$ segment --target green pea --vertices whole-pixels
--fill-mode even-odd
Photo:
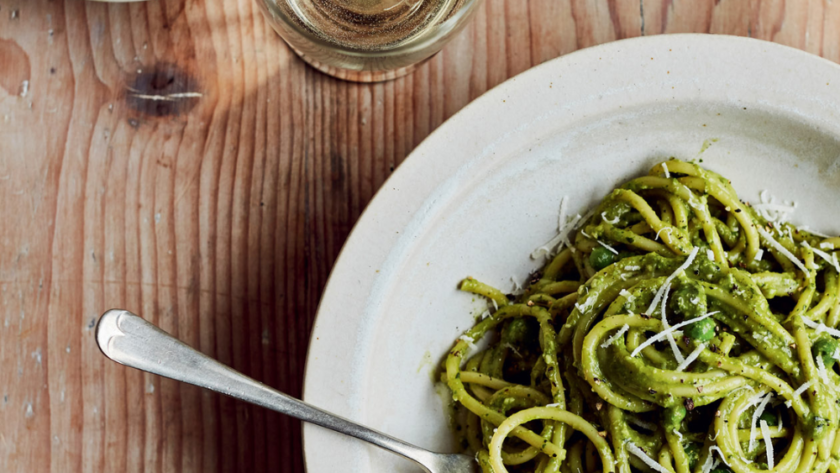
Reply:
[[[531,349],[539,346],[539,327],[533,318],[517,317],[510,319],[508,323],[503,326],[501,333],[501,340],[503,345],[509,345]]]
[[[764,412],[759,418],[760,422],[762,420],[766,422],[768,426],[772,426],[774,427],[778,425],[778,418],[773,413],[769,412]]]
[[[698,341],[707,342],[714,337],[716,324],[714,320],[710,318],[706,318],[688,326],[685,331],[686,335],[691,338]]]
[[[602,247],[596,247],[589,256],[590,263],[595,270],[599,271],[616,262],[617,260],[617,256],[606,248]]]
[[[837,341],[831,338],[824,337],[816,341],[812,346],[812,353],[814,357],[821,357],[826,367],[829,368],[833,366],[836,360],[832,357],[840,346]]]

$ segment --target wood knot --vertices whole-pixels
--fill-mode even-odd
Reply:
[[[158,63],[150,70],[139,70],[131,85],[126,92],[126,101],[130,108],[147,116],[154,117],[167,117],[181,115],[187,113],[196,105],[203,95],[199,90],[197,81],[175,64],[165,63]]]

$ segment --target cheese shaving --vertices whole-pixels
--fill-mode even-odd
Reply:
[[[551,403],[553,404],[548,404],[544,406],[546,407],[560,407],[560,404],[558,403]]]
[[[765,230],[757,226],[756,228],[758,232],[765,240],[768,244],[788,259],[801,270],[807,274],[809,271],[800,260],[776,240]]]
[[[649,338],[635,349],[630,356],[634,357],[645,348],[661,340],[667,336],[667,333],[675,333],[676,330],[688,325],[692,324],[718,313],[717,311],[707,313],[702,316],[682,322]]]
[[[709,249],[706,250],[706,255],[708,260],[713,261],[715,260],[715,256],[713,250]]]
[[[469,351],[470,350],[471,350],[475,351],[477,348],[475,344],[475,340],[471,337],[466,335],[461,335],[458,339],[467,343]]]
[[[822,356],[816,356],[816,363],[818,371],[818,374],[823,382],[828,383],[827,373],[825,364]]]
[[[720,449],[720,448],[716,446],[713,446],[709,448],[710,456],[713,451],[717,451],[720,456],[723,463],[727,465],[728,466],[730,466],[725,457],[723,453]]]
[[[661,164],[664,170],[665,176],[665,177],[670,179],[671,176],[668,168],[666,163],[664,162]]]
[[[635,266],[626,266],[625,265],[624,270],[633,272],[641,270],[641,266],[637,266],[633,265]]]
[[[806,231],[811,234],[819,237],[826,238],[832,238],[832,236],[813,230],[811,230],[809,226],[805,225],[799,226],[799,230]]]
[[[663,284],[657,292],[651,304],[646,313],[651,314],[654,312],[661,299],[666,286],[669,286],[672,281],[683,271],[689,267],[694,260],[700,248],[696,246],[688,256],[685,262],[666,279]]]
[[[761,399],[757,407],[753,413],[751,421],[749,444],[748,449],[752,451],[755,447],[755,444],[757,435],[756,424],[758,420],[762,414],[772,396],[772,393],[767,393],[767,395],[761,396],[761,395],[757,398],[753,398],[757,401]]]
[[[648,466],[652,469],[660,473],[670,473],[667,469],[647,455],[643,450],[631,442],[627,442],[626,447],[628,451],[637,457],[641,460]]]
[[[681,372],[687,368],[692,362],[696,360],[705,348],[705,344],[701,344],[686,357],[683,362],[682,362],[677,366],[676,371]]]
[[[701,469],[701,473],[709,473],[712,469],[716,467],[719,462],[714,458],[710,451],[705,460]]]
[[[624,324],[615,334],[600,345],[602,348],[606,348],[615,342],[629,330],[629,324]]]
[[[615,217],[615,219],[613,220],[609,220],[606,216],[605,212],[602,212],[601,215],[602,219],[612,225],[618,224],[620,220],[619,217]]]
[[[655,241],[660,239],[660,233],[664,230],[668,230],[669,235],[671,235],[673,230],[672,227],[663,227],[656,233],[655,237]]]
[[[756,253],[756,254],[753,260],[755,262],[761,261],[763,257],[764,253],[764,251],[763,249],[759,249]]]
[[[681,443],[683,440],[683,436],[679,430],[675,429],[672,431],[679,439]]]
[[[810,249],[819,256],[831,265],[833,265],[838,273],[840,273],[840,266],[836,258],[836,254],[829,254],[819,249],[811,247],[806,241],[802,241],[802,246]]]
[[[620,253],[612,247],[607,244],[600,241],[601,240],[596,240],[596,242],[600,244],[600,245],[608,250],[613,253],[617,255]]]
[[[579,214],[570,221],[565,217],[567,196],[561,197],[560,208],[558,216],[558,233],[549,241],[532,252],[530,256],[532,259],[536,259],[541,255],[546,254],[550,254],[561,251],[564,245],[571,247],[570,243],[568,239],[568,235],[575,227],[581,218]]]
[[[566,217],[566,203],[569,197],[564,195],[561,199],[559,208],[558,212],[558,216],[557,227],[558,232],[562,232],[563,229],[567,222]]]
[[[819,246],[821,248],[819,249],[828,250],[832,250],[835,248],[833,244],[830,242],[821,242]]]
[[[668,294],[671,286],[669,285],[663,293],[663,298],[661,306],[661,321],[665,329],[671,328],[668,322],[666,312]],[[677,362],[681,364],[685,360],[677,345],[672,333],[669,332],[666,338],[668,341]]]
[[[793,398],[800,395],[810,388],[813,383],[813,380],[808,380],[795,390],[793,394]],[[793,402],[789,400],[785,402],[786,407],[791,407],[792,403]],[[802,318],[804,319],[802,320],[808,320],[806,319]]]
[[[775,198],[769,195],[768,190],[764,190],[759,193],[760,203],[754,204],[752,207],[765,219],[772,222],[781,223],[787,220],[790,213],[791,213],[795,210],[797,206],[795,202],[785,202],[784,205],[775,203]]]
[[[760,424],[761,431],[765,442],[768,470],[772,470],[774,467],[774,453],[770,430],[766,421],[762,420],[761,419]]]
[[[498,311],[499,308],[497,302],[496,303],[495,299],[490,299],[494,307],[494,310],[497,311]]]
[[[623,288],[619,293],[619,295],[629,299],[630,298],[632,298],[632,294],[630,292]]]
[[[588,238],[589,238],[597,242],[598,244],[607,249],[618,256],[619,252],[607,244],[593,237],[585,232],[586,231],[581,230],[581,234]]]
[[[523,288],[521,284],[516,280],[514,276],[510,276],[510,280],[512,284],[512,292],[516,295],[521,292]]]
[[[827,326],[822,323],[818,323],[811,320],[805,317],[802,317],[802,320],[805,325],[816,330],[818,334],[824,332],[829,334],[834,337],[840,337],[840,331],[834,329]]]

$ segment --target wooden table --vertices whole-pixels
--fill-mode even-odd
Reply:
[[[383,84],[359,85],[331,79],[305,66],[266,25],[251,0],[154,0],[147,3],[110,5],[73,0],[0,0],[0,383],[0,472],[303,471],[299,423],[189,386],[123,368],[103,358],[94,345],[92,329],[103,310],[118,306],[134,310],[202,351],[292,395],[300,395],[308,338],[321,292],[341,245],[374,192],[415,146],[448,117],[498,83],[541,62],[586,46],[645,34],[700,32],[746,35],[772,40],[840,61],[840,2],[806,0],[487,0],[468,28],[441,53],[411,76]]]

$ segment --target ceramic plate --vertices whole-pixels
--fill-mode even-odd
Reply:
[[[585,209],[617,184],[647,171],[653,163],[671,156],[687,159],[702,158],[704,165],[730,178],[742,199],[756,201],[761,190],[799,205],[791,220],[823,232],[840,233],[840,66],[792,48],[744,38],[700,35],[672,35],[625,40],[576,52],[538,66],[496,87],[449,120],[420,145],[383,186],[353,230],[332,273],[318,312],[308,357],[304,400],[428,449],[451,452],[452,442],[440,394],[431,377],[447,349],[487,304],[455,289],[460,279],[470,275],[506,290],[540,265],[528,255],[554,235],[560,198],[567,195],[572,209]],[[417,472],[412,463],[376,448],[308,424],[304,428],[305,459],[309,472]]]

